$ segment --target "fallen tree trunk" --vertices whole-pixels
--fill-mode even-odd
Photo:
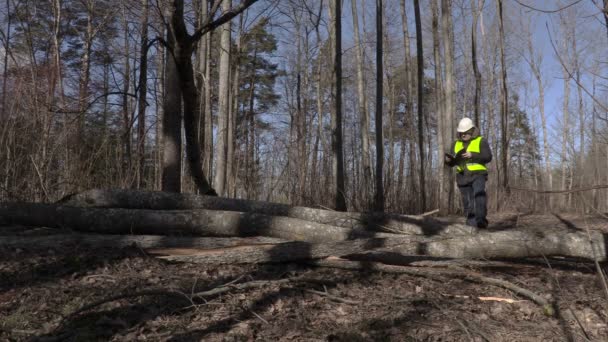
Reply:
[[[274,263],[289,262],[325,258],[331,256],[344,256],[381,248],[390,248],[398,245],[415,243],[407,237],[400,237],[396,238],[375,238],[323,243],[311,243],[299,241],[286,242],[273,244],[237,246],[236,247],[207,250],[192,248],[173,248],[148,250],[149,253],[165,260],[194,263],[214,264],[257,263]],[[417,240],[419,237],[411,237]]]
[[[394,214],[374,213],[339,212],[334,211],[275,203],[189,194],[183,194],[153,191],[92,189],[81,193],[75,194],[61,200],[60,204],[65,206],[111,208],[166,210],[179,210],[202,209],[258,213],[273,216],[284,216],[308,221],[353,229],[365,229],[386,231],[417,235],[449,235],[470,234],[475,232],[475,228],[457,224],[447,225],[441,222],[422,216],[411,216]]]
[[[416,260],[413,256],[422,256],[442,258],[477,259],[496,259],[542,257],[561,256],[591,260],[606,261],[605,236],[598,232],[591,234],[591,241],[585,234],[560,232],[540,236],[535,233],[519,231],[485,233],[474,236],[464,236],[451,238],[397,237],[385,239],[367,239],[328,243],[313,244],[288,242],[267,246],[247,246],[227,250],[201,251],[191,250],[161,251],[157,253],[164,254],[163,259],[196,263],[250,263],[291,261],[309,258],[314,259],[330,255],[346,257],[352,260],[366,262],[379,262],[387,264],[407,265]]]
[[[138,234],[169,235],[184,234],[202,236],[252,236],[259,235],[300,241],[319,242],[348,240],[356,238],[383,237],[390,237],[396,234],[376,233],[333,226],[286,217],[276,217],[254,213],[246,213],[230,211],[199,210],[167,211],[127,209],[108,209],[72,207],[48,204],[22,203],[0,203],[0,223],[57,228],[68,228],[78,231],[111,234]]]
[[[282,239],[263,237],[229,238],[207,237],[203,238],[191,237],[184,237],[149,235],[119,235],[87,234],[74,233],[70,234],[55,234],[39,236],[0,236],[0,247],[5,247],[35,250],[54,248],[75,245],[97,248],[104,247],[121,248],[135,246],[144,249],[172,249],[182,248],[213,249],[226,248],[249,245],[268,245],[280,243],[286,241]]]

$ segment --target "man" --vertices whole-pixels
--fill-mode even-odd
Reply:
[[[453,153],[446,153],[444,160],[447,165],[451,167],[456,167],[457,174],[456,178],[458,187],[462,197],[463,207],[467,225],[474,226],[480,228],[487,228],[488,222],[486,218],[487,212],[487,202],[485,188],[488,173],[485,164],[489,163],[492,159],[492,155],[490,147],[486,139],[480,136],[478,128],[475,127],[471,119],[466,117],[461,119],[457,127],[458,137],[450,151]]]

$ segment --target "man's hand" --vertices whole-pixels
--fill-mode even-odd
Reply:
[[[444,162],[448,164],[449,164],[453,161],[454,157],[447,153],[444,156]]]
[[[467,151],[468,152],[463,153],[462,156],[465,159],[471,159],[472,157],[472,153]]]

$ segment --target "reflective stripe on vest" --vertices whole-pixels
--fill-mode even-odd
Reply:
[[[480,144],[482,139],[481,135],[471,140],[466,150],[468,152],[476,153],[480,153]],[[467,170],[472,171],[486,171],[487,169],[484,164],[474,163],[465,163]],[[454,147],[454,154],[456,154],[464,148],[464,144],[461,140],[457,140]],[[462,164],[456,166],[457,173],[462,173],[464,170]]]

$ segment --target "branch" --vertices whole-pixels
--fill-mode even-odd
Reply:
[[[546,24],[547,32],[548,32],[551,44],[552,47],[560,63],[570,78],[575,81],[575,82],[586,94],[590,96],[593,101],[601,107],[604,111],[608,111],[608,107],[595,98],[580,82],[570,71],[565,64],[561,56],[557,50],[547,23]]]
[[[578,0],[570,4],[560,8],[553,10],[547,10],[539,9],[523,3],[518,0],[513,0],[516,2],[520,5],[522,6],[530,9],[536,11],[550,14],[559,12],[577,4],[581,2],[583,0]]]
[[[539,193],[544,194],[566,194],[587,191],[608,188],[608,185],[598,185],[593,187],[564,190],[544,190],[530,189],[515,187],[511,187],[511,189],[516,190],[527,192]]]
[[[212,10],[205,23],[200,27],[196,31],[190,38],[190,43],[193,44],[197,42],[202,36],[229,21],[233,18],[241,13],[249,7],[259,0],[245,0],[238,6],[233,8],[229,11],[226,12],[215,21],[210,21],[213,15],[219,5],[220,1],[216,1]]]

